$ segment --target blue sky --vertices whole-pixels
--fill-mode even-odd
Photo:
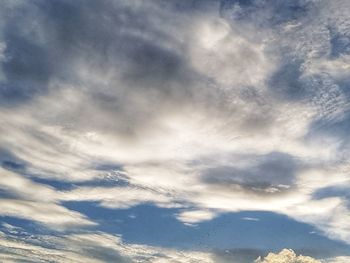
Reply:
[[[341,263],[350,261],[350,206],[349,200],[350,146],[349,142],[350,114],[350,2],[346,0],[156,0],[46,1],[2,0],[0,12],[0,262],[71,262],[98,263],[102,262],[251,263],[258,258],[257,263]]]

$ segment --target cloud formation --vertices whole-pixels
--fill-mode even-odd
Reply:
[[[298,255],[292,250],[290,249],[284,249],[278,253],[270,253],[265,257],[262,258],[260,257],[253,262],[258,263],[338,263],[347,262],[349,259],[349,257],[341,257],[329,258],[321,260],[318,260],[308,256]]]
[[[27,1],[3,1],[0,13],[0,157],[0,215],[34,221],[49,228],[64,230],[74,227],[84,229],[98,224],[83,214],[67,209],[65,202],[92,202],[109,209],[125,209],[148,202],[163,208],[178,208],[182,211],[172,216],[189,225],[211,220],[224,213],[243,211],[268,211],[284,214],[296,220],[313,225],[324,235],[350,244],[349,195],[328,189],[349,188],[349,116],[350,5],[347,0],[290,0],[153,1]],[[60,240],[81,240],[89,236],[63,236]],[[185,257],[180,252],[172,251],[169,261]],[[161,257],[147,248],[145,257]]]
[[[301,255],[297,256],[294,251],[286,249],[285,249],[278,253],[279,254],[269,253],[265,258],[261,259],[258,259],[254,262],[261,263],[319,263],[321,262],[317,260],[307,256],[303,256]]]
[[[3,229],[0,233],[0,243],[2,248],[0,252],[1,259],[13,262],[65,262],[84,262],[93,263],[112,262],[125,263],[148,262],[152,263],[163,262],[175,262],[182,263],[199,262],[212,263],[211,254],[207,253],[192,251],[181,251],[141,245],[126,244],[117,236],[99,232],[52,236],[53,235],[31,235],[24,230],[7,224],[3,225]]]

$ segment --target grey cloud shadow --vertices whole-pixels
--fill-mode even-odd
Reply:
[[[235,167],[234,163],[230,165],[220,166],[207,169],[202,172],[201,181],[209,186],[222,188],[225,189],[241,190],[257,194],[267,195],[285,192],[293,188],[295,179],[295,174],[302,166],[301,162],[292,156],[282,153],[275,152],[262,156],[246,156],[245,158],[252,161],[252,165],[243,169]]]
[[[260,256],[266,254],[266,251],[257,249],[253,249],[245,248],[247,249],[241,248],[243,249],[236,249],[218,250],[214,250],[213,253],[213,258],[215,262],[228,263],[233,263],[231,262],[238,263],[248,263],[253,262]]]
[[[90,258],[101,260],[105,262],[110,262],[127,263],[131,263],[136,262],[126,256],[122,255],[116,251],[112,248],[105,247],[99,246],[89,246],[85,244],[85,245],[82,250],[83,254],[85,255],[89,255],[92,257]]]
[[[158,46],[151,42],[136,40],[138,39],[130,39],[130,42],[136,42],[137,44],[125,52],[128,59],[124,58],[128,63],[126,71],[123,78],[126,82],[131,84],[131,86],[137,86],[141,88],[151,88],[155,86],[164,90],[169,89],[171,86],[169,82],[173,81],[177,81],[186,88],[185,84],[188,84],[191,78],[187,71],[191,71],[186,65],[185,60],[179,55],[175,53]]]
[[[193,75],[184,55],[164,47],[160,42],[165,41],[173,43],[178,43],[170,33],[155,28],[151,21],[154,10],[128,8],[115,1],[37,1],[35,4],[17,9],[7,20],[5,31],[5,41],[7,45],[3,70],[7,80],[1,84],[0,95],[1,106],[11,106],[28,101],[36,96],[48,92],[50,80],[57,79],[78,86],[82,83],[76,78],[74,66],[84,61],[87,65],[93,56],[92,70],[113,70],[122,74],[123,83],[118,83],[117,79],[111,83],[107,95],[94,87],[90,90],[85,89],[84,92],[91,92],[91,96],[113,98],[120,86],[128,86],[128,91],[140,92],[144,89],[152,89],[161,94],[160,100],[164,97],[180,96],[182,100],[188,97],[189,83]],[[33,18],[33,13],[37,15],[38,25],[33,29],[34,33],[30,34],[21,29],[26,27],[26,23]],[[169,82],[177,82],[177,85],[169,85]],[[152,41],[146,39],[144,35],[151,37]],[[43,37],[43,41],[37,40],[39,36]]]

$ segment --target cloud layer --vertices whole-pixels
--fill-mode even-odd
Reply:
[[[150,203],[162,208],[177,208],[182,211],[172,216],[188,225],[210,220],[224,213],[243,211],[267,211],[284,214],[296,220],[315,226],[323,235],[350,244],[349,187],[349,121],[350,3],[346,0],[324,0],[176,1],[36,1],[3,1],[0,13],[0,155],[0,215],[33,221],[52,230],[66,231],[91,229],[98,224],[82,213],[70,210],[65,206],[66,202],[92,202],[109,209],[125,209],[141,204]],[[168,262],[205,262],[201,253],[191,261],[177,251],[171,251]],[[76,241],[89,236],[61,234],[60,240]],[[136,247],[157,261],[156,249]],[[71,256],[61,259],[58,251],[44,250],[59,262],[65,262]],[[17,246],[32,246],[18,241],[15,237],[13,241]],[[95,238],[110,238],[109,233],[101,233]],[[12,252],[5,251],[3,257],[13,258]],[[118,256],[123,243],[118,240]],[[269,255],[263,262],[274,262]],[[5,242],[10,242],[7,234],[3,234]],[[18,252],[32,249],[19,247]],[[129,250],[128,257],[134,258]]]

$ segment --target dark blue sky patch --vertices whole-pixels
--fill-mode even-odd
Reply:
[[[285,58],[285,61],[291,60],[280,66],[280,67],[272,76],[267,83],[272,95],[280,99],[286,100],[286,101],[290,100],[292,101],[305,99],[309,98],[312,94],[312,90],[304,83],[302,78],[301,61],[295,61],[291,58]]]
[[[350,36],[345,33],[340,32],[334,28],[330,27],[329,29],[330,35],[330,40],[331,48],[330,57],[333,58],[337,58],[342,55],[346,55],[350,54]]]
[[[348,200],[350,200],[350,188],[342,185],[337,185],[339,186],[332,186],[319,189],[315,192],[313,194],[313,198],[317,200],[332,197],[343,197],[347,199]]]
[[[189,0],[185,1],[179,0],[176,0],[172,1],[158,1],[162,4],[169,5],[171,9],[181,13],[185,12],[192,13],[202,13],[208,11],[214,11],[219,6],[220,0]]]
[[[3,148],[0,148],[0,165],[2,168],[16,172],[24,172],[26,168],[27,164],[25,161],[20,159],[14,155],[14,154],[7,150]]]
[[[65,181],[46,178],[34,176],[30,176],[32,177],[30,179],[35,182],[38,183],[51,186],[57,190],[63,191],[66,190],[71,190],[76,187],[75,183],[67,182]]]
[[[315,228],[309,225],[295,221],[285,216],[269,212],[244,212],[224,214],[210,221],[198,223],[197,226],[187,226],[177,220],[174,215],[181,211],[177,209],[168,209],[160,208],[150,205],[141,205],[128,209],[106,209],[93,202],[68,202],[64,204],[67,208],[81,212],[93,220],[98,222],[97,230],[109,233],[121,234],[124,241],[128,243],[132,243],[186,249],[198,249],[202,250],[246,248],[271,251],[277,251],[287,247],[301,251],[310,251],[327,254],[350,253],[349,247],[341,242],[331,240],[319,234]],[[250,220],[244,220],[244,218],[256,218],[260,221]]]
[[[38,85],[41,83],[47,83],[50,75],[51,62],[49,60],[49,55],[45,47],[24,36],[20,36],[16,35],[16,30],[13,32],[9,33],[5,36],[7,47],[5,51],[5,55],[6,59],[3,65],[3,70],[5,74],[7,79],[11,82],[20,81],[24,83],[29,82],[33,82],[33,84]]]
[[[13,217],[7,216],[0,216],[0,220],[1,224],[5,224],[4,223],[20,228],[20,230],[18,230],[18,235],[26,236],[29,235],[51,234],[56,234],[57,232],[51,229],[45,227],[35,222],[30,220]],[[0,230],[5,232],[8,231],[5,227],[0,225]]]
[[[23,170],[25,166],[24,165],[24,164],[16,162],[5,160],[6,161],[2,161],[1,166],[6,169],[11,170]]]
[[[259,27],[271,27],[296,20],[299,20],[307,17],[312,9],[312,4],[302,0],[229,0],[221,0],[221,13],[224,17],[247,22],[252,23]]]
[[[310,125],[309,130],[306,136],[306,140],[312,140],[316,138],[319,138],[323,136],[327,136],[332,137],[338,139],[341,143],[341,147],[345,147],[349,146],[349,141],[350,119],[350,111],[346,111],[341,118],[337,119],[326,119],[322,118],[316,120]]]
[[[96,170],[107,171],[122,171],[123,169],[122,170],[122,165],[118,164],[110,163],[98,163],[92,167]]]
[[[79,182],[69,182],[58,180],[32,176],[31,180],[38,183],[48,185],[55,188],[56,190],[63,191],[67,191],[75,189],[73,188],[84,187],[98,187],[127,186],[128,184],[129,183],[123,180],[103,180],[105,179],[98,180],[94,180]]]
[[[335,82],[338,86],[340,89],[342,93],[347,99],[348,100],[350,100],[350,71],[347,75],[339,77],[335,80]]]
[[[86,215],[93,220],[99,223],[97,230],[103,231],[109,233],[122,234],[124,241],[131,243],[145,244],[166,247],[173,247],[177,245],[183,248],[188,248],[196,240],[194,240],[191,232],[194,232],[194,229],[179,222],[173,215],[180,211],[177,209],[163,209],[150,205],[144,205],[138,206],[128,209],[109,209],[101,207],[97,202],[66,202],[64,204],[67,208],[78,211]],[[189,233],[186,233],[185,229],[187,229]]]
[[[5,199],[11,199],[18,198],[18,193],[14,193],[14,192],[8,190],[6,187],[2,189],[2,187],[0,187],[0,199],[4,200]]]
[[[271,19],[272,23],[276,24],[283,23],[299,19],[306,17],[311,6],[306,2],[308,1],[300,0],[269,0],[270,5],[273,6],[273,15]]]

